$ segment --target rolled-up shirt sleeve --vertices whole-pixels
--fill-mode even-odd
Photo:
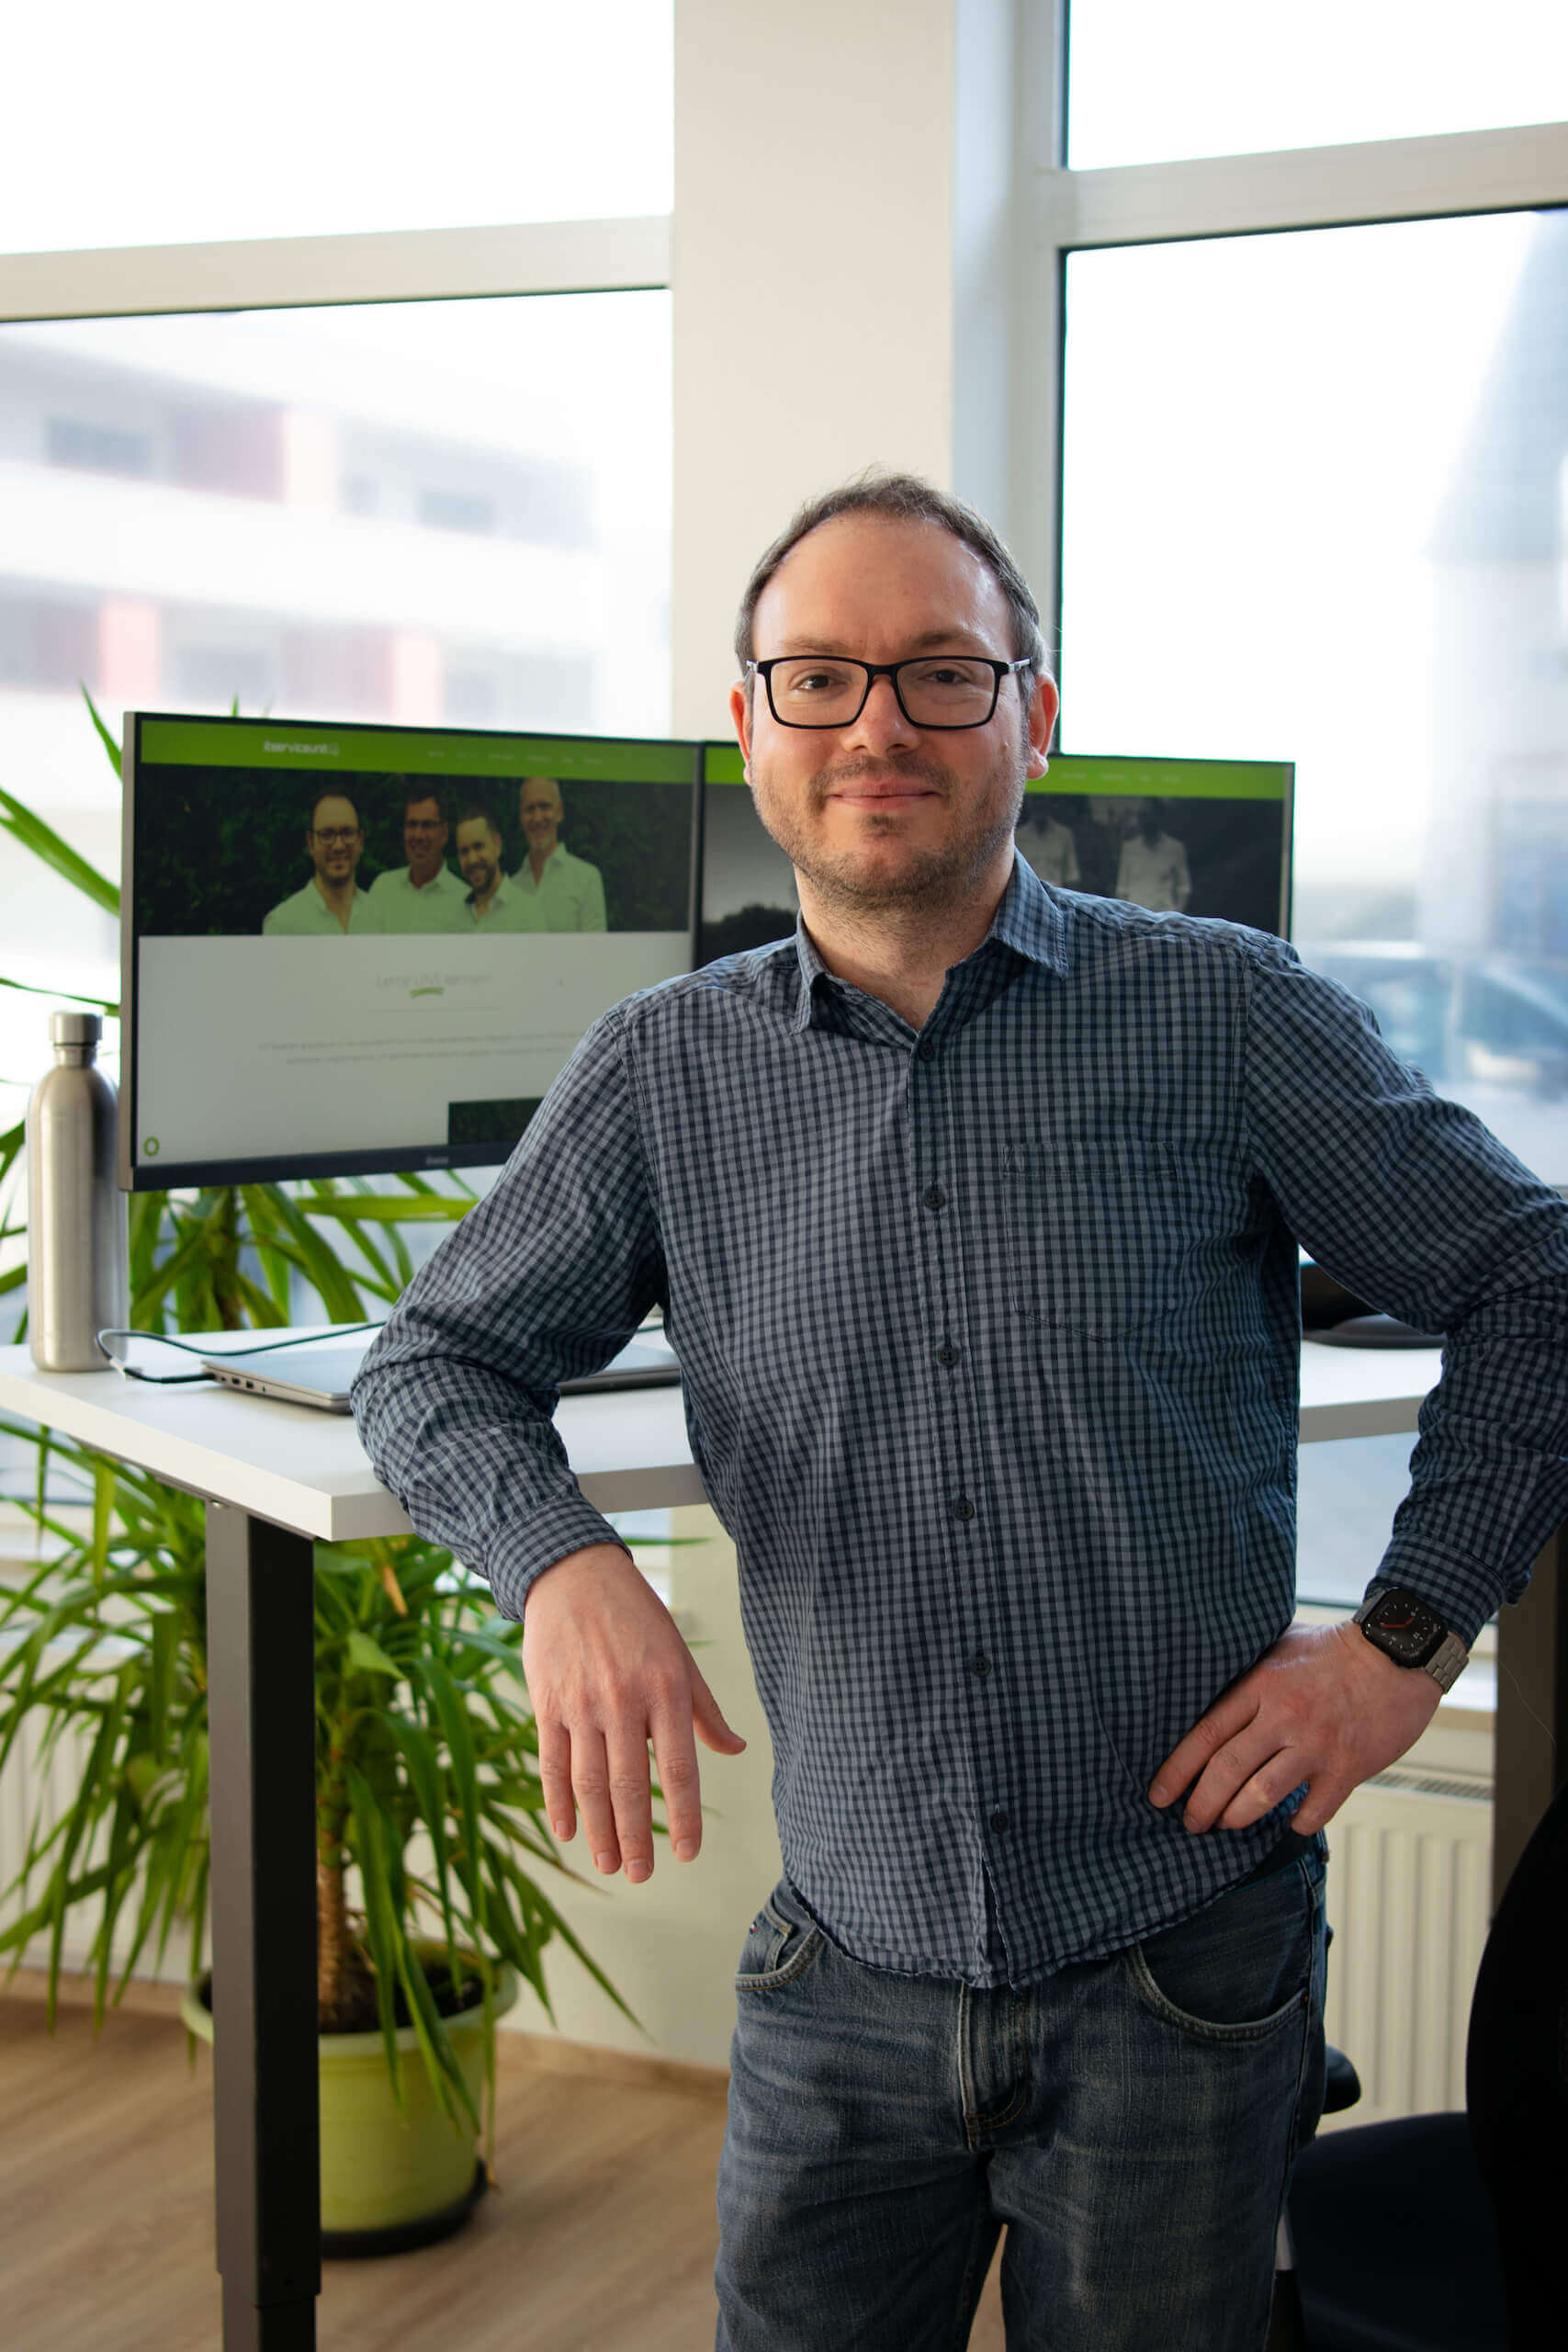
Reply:
[[[1442,1376],[1421,1408],[1410,1484],[1372,1586],[1406,1585],[1439,1611],[1468,1644],[1500,1603],[1520,1597],[1536,1555],[1568,1512],[1568,1205],[1515,1159],[1469,1110],[1437,1095],[1425,1078],[1389,1051],[1364,1005],[1275,944],[1255,967],[1247,1015],[1246,1099],[1255,1156],[1290,1228],[1315,1259],[1356,1295],[1416,1327],[1445,1334]]]
[[[446,1547],[487,1580],[503,1614],[521,1619],[529,1585],[547,1566],[581,1546],[618,1540],[611,1525],[583,1498],[551,1419],[562,1380],[598,1369],[619,1351],[665,1291],[662,1255],[625,1057],[620,1007],[594,1024],[554,1083],[493,1189],[455,1228],[412,1281],[367,1355],[353,1388],[353,1412],[372,1466],[423,1534]]]

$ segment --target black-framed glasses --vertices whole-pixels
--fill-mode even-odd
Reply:
[[[1032,667],[1027,659],[1006,662],[983,657],[935,654],[888,664],[874,664],[840,656],[796,655],[748,662],[746,670],[762,678],[770,709],[778,724],[795,728],[839,729],[853,722],[862,713],[876,677],[888,676],[900,709],[909,724],[927,729],[963,729],[986,725],[994,715],[1003,680]]]

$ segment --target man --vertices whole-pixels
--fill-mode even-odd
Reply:
[[[444,862],[450,831],[439,792],[406,778],[402,832],[407,867],[389,869],[377,878],[368,894],[387,933],[396,934],[449,933],[468,925],[465,888]]]
[[[894,475],[817,501],[763,556],[740,606],[733,713],[759,814],[797,871],[798,933],[637,995],[602,1017],[549,1093],[500,1182],[421,1272],[367,1360],[355,1401],[372,1461],[419,1526],[481,1570],[524,1636],[548,1816],[564,1839],[581,1810],[597,1869],[649,1877],[650,1739],[678,1859],[700,1843],[695,1745],[739,1747],[670,1617],[570,1480],[546,1414],[561,1378],[604,1362],[658,1300],[681,1359],[694,1455],[739,1553],[747,1634],[772,1731],[784,1872],[745,1939],[720,2188],[719,2352],[933,2352],[961,2344],[1004,2221],[1003,2299],[1013,2352],[1260,2352],[1289,2165],[1321,2107],[1324,1826],[1351,1789],[1419,1736],[1451,1666],[1568,1506],[1568,1209],[1384,1048],[1358,1004],[1263,934],[1047,889],[1013,850],[1024,781],[1043,775],[1056,701],[1028,586],[981,518],[924,484]],[[1379,1582],[1396,1590],[1366,1624],[1294,1629],[1293,1487],[1301,1234],[1358,1294],[1449,1337],[1446,1368]]]
[[[1082,878],[1072,829],[1056,818],[1042,796],[1030,794],[1025,799],[1016,836],[1018,850],[1037,876],[1044,883],[1077,889]]]
[[[479,923],[495,932],[514,932],[521,928],[519,900],[514,888],[506,880],[502,872],[503,840],[492,811],[484,804],[471,803],[464,809],[457,827],[457,845],[459,865],[467,889],[464,899],[464,928]]]
[[[1134,821],[1122,844],[1119,858],[1115,896],[1152,911],[1186,911],[1192,890],[1185,845],[1163,830],[1163,805],[1156,799],[1145,799],[1136,804]]]
[[[520,787],[520,819],[529,854],[513,880],[522,904],[521,928],[542,932],[603,932],[607,928],[604,883],[598,867],[571,854],[558,838],[565,812],[558,782],[547,776],[525,777]]]
[[[355,876],[364,849],[364,831],[355,804],[344,793],[334,790],[319,795],[309,811],[304,841],[314,869],[310,882],[265,913],[262,926],[264,935],[299,936],[378,933],[383,929],[380,910],[372,905],[372,893],[358,890]]]

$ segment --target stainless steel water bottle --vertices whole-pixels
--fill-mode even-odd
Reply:
[[[55,1063],[33,1090],[27,1112],[28,1228],[28,1331],[31,1356],[39,1369],[52,1372],[103,1370],[106,1363],[95,1338],[100,1328],[124,1325],[129,1312],[125,1209],[116,1182],[116,1093],[95,1062],[103,1023],[96,1013],[58,1011],[50,1019]]]

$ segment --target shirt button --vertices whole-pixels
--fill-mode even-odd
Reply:
[[[923,1204],[933,1210],[939,1210],[945,1204],[946,1197],[945,1193],[940,1186],[932,1185],[926,1190],[922,1195]]]
[[[959,1521],[965,1521],[973,1519],[975,1515],[975,1505],[966,1498],[960,1497],[953,1501],[952,1508],[953,1516]]]
[[[991,1809],[988,1817],[989,1827],[997,1834],[1003,1834],[1009,1826],[1009,1815],[1006,1810],[1000,1807]]]
[[[991,1671],[991,1661],[982,1653],[977,1653],[968,1662],[970,1672],[982,1681],[988,1677]]]
[[[936,1352],[936,1361],[946,1368],[957,1363],[959,1358],[959,1350],[951,1344],[944,1344]]]
[[[927,1063],[936,1058],[937,1049],[933,1044],[929,1041],[921,1041],[917,1049],[919,1057]]]

